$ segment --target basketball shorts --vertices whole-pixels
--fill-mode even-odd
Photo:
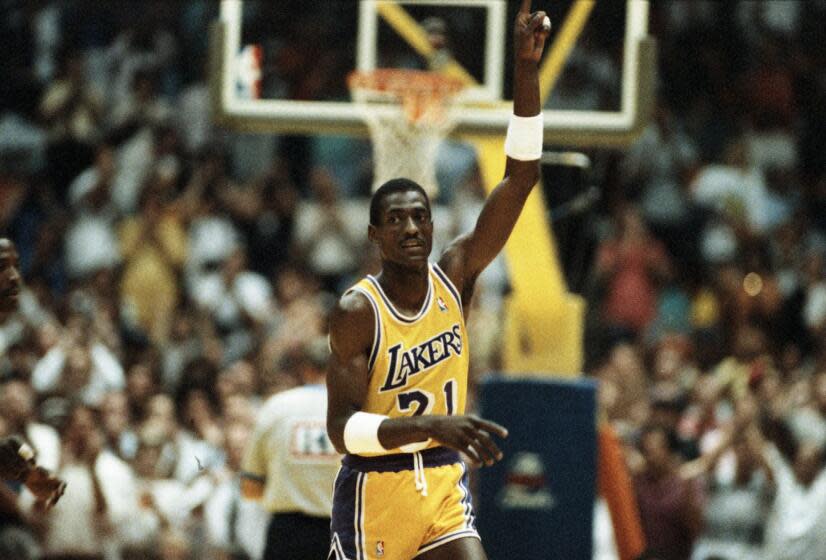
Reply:
[[[335,482],[331,529],[332,539],[328,560],[409,560],[423,553],[454,540],[466,537],[478,538],[468,485],[467,469],[456,451],[438,447],[413,454],[398,454],[369,458],[352,455],[345,456]]]

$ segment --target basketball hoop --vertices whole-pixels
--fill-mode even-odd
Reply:
[[[354,102],[362,108],[363,118],[368,126],[373,144],[374,166],[373,190],[389,179],[403,177],[416,181],[433,197],[438,191],[435,173],[436,151],[440,143],[452,129],[456,121],[451,105],[456,96],[466,86],[459,80],[435,72],[401,69],[377,69],[365,72],[357,71],[348,75],[348,83]]]

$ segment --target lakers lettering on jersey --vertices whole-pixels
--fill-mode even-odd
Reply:
[[[408,316],[396,309],[375,278],[369,275],[350,289],[365,296],[373,307],[375,321],[373,342],[368,363],[370,377],[367,394],[362,411],[385,415],[391,418],[427,414],[464,414],[469,360],[466,330],[459,293],[438,265],[430,264],[429,268],[427,293],[421,309],[415,316]]]

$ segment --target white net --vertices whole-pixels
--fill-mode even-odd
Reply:
[[[374,166],[373,191],[388,180],[400,177],[411,179],[421,185],[432,198],[438,193],[436,174],[437,149],[456,123],[455,113],[451,106],[451,102],[462,87],[460,82],[435,73],[393,69],[351,75],[350,86],[354,102],[360,105],[372,139]]]

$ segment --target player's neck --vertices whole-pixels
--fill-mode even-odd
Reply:
[[[428,273],[429,267],[426,265],[420,268],[413,269],[389,262],[384,262],[377,279],[383,290],[396,307],[406,311],[415,312],[421,309],[427,294],[428,284]]]

